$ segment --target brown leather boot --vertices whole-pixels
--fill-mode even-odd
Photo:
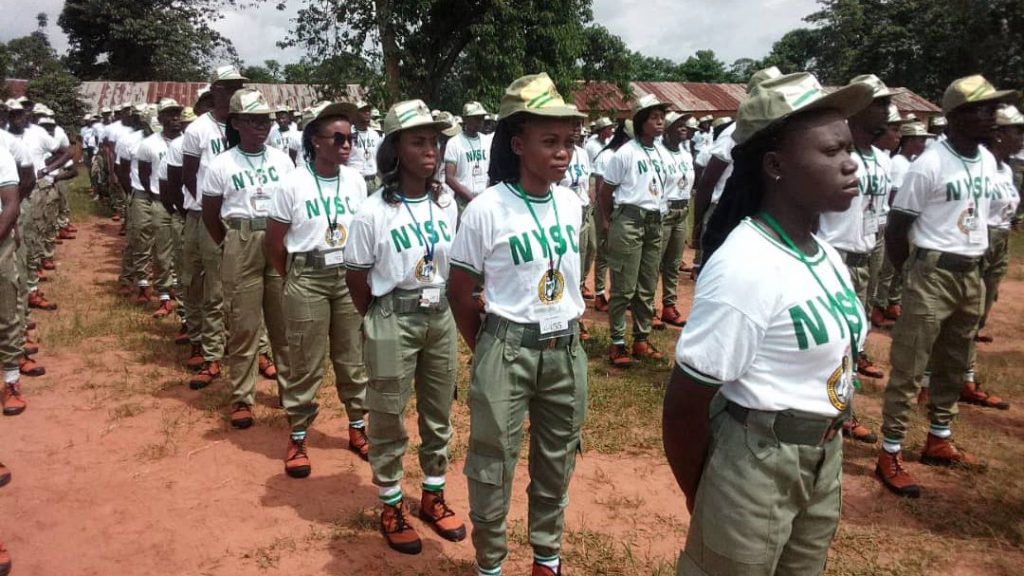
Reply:
[[[39,282],[47,282],[51,279],[41,270],[36,270],[35,274]]]
[[[61,240],[71,240],[76,239],[76,237],[73,232],[72,232],[66,228],[61,228],[58,232],[57,238]]]
[[[612,365],[616,367],[628,367],[633,364],[633,360],[625,344],[613,344],[610,346],[609,359]]]
[[[192,390],[199,390],[207,387],[210,383],[221,375],[221,364],[217,361],[209,361],[204,363],[202,367],[196,375],[190,380],[189,385]]]
[[[192,344],[190,356],[186,362],[186,367],[191,370],[199,370],[204,366],[205,362],[203,355],[201,344]]]
[[[188,328],[186,322],[180,322],[179,330],[175,337],[175,344],[183,346],[186,345],[190,345],[191,343],[188,333]]]
[[[1010,406],[1009,402],[997,396],[988,393],[982,390],[979,384],[975,382],[965,382],[961,392],[960,401],[969,404],[990,408],[995,408],[1001,410],[1008,410]]]
[[[144,305],[149,303],[153,300],[153,295],[152,288],[148,286],[139,287],[135,299],[136,304]]]
[[[886,317],[883,309],[877,306],[874,306],[871,311],[869,319],[872,325],[876,328],[890,328],[895,324],[894,320],[891,320]]]
[[[590,301],[595,299],[595,295],[587,286],[581,286],[581,295],[584,300]]]
[[[153,318],[160,319],[170,316],[174,312],[176,305],[173,300],[167,299],[169,300],[161,300],[158,308],[152,313]]]
[[[987,334],[978,333],[974,338],[975,342],[982,343],[992,343],[995,339],[991,335]]]
[[[12,475],[10,471],[4,464],[0,463],[0,487],[7,486],[5,485],[9,484],[12,478]]]
[[[561,576],[561,564],[557,571],[536,562],[532,564],[531,576]]]
[[[393,506],[385,504],[380,521],[380,529],[390,547],[398,552],[406,554],[419,554],[422,549],[422,543],[416,531],[407,521],[407,511],[404,500]]]
[[[24,355],[31,356],[37,354],[39,351],[39,345],[29,335],[26,331],[24,338],[23,351]]]
[[[659,314],[656,309],[651,321],[651,330],[665,330],[666,327]]]
[[[111,218],[111,220],[115,222],[120,222],[121,218],[119,211],[115,211]]]
[[[0,576],[6,576],[10,573],[12,566],[12,561],[10,556],[3,543],[4,542],[0,542]]]
[[[874,365],[864,352],[858,356],[857,363],[857,372],[864,376],[872,378],[884,378],[884,373]]]
[[[609,309],[609,302],[604,293],[598,293],[595,299],[594,310],[602,312],[607,312]]]
[[[72,234],[76,234],[79,230],[74,225],[69,223],[63,229]]]
[[[861,442],[869,444],[873,444],[877,442],[877,435],[857,420],[856,416],[851,416],[844,424],[842,430],[843,436]]]
[[[23,354],[19,359],[19,371],[22,376],[36,377],[45,375],[46,371],[44,367],[40,365],[34,360],[28,356]]]
[[[311,463],[306,450],[306,442],[305,438],[298,440],[294,438],[290,438],[285,463],[285,471],[287,475],[293,478],[304,478],[309,476],[311,472]]]
[[[645,340],[635,341],[632,347],[632,355],[636,358],[659,361],[664,359],[664,355],[659,351],[649,342]]]
[[[52,271],[56,269],[56,266],[54,260],[50,258],[44,258],[41,263],[42,270]]]
[[[929,434],[920,459],[921,463],[933,466],[953,466],[979,470],[987,467],[987,465],[974,456],[956,448],[950,438],[942,438]]]
[[[929,399],[929,391],[928,387],[921,387],[918,392],[917,399],[917,404],[921,406],[927,406]]]
[[[419,518],[430,525],[442,538],[454,542],[462,541],[466,536],[466,530],[464,522],[452,511],[445,501],[443,491],[434,491],[422,490]]]
[[[277,370],[273,361],[265,354],[260,354],[258,360],[259,373],[265,378],[269,380],[276,380]]]
[[[883,485],[898,496],[912,498],[919,498],[921,489],[903,467],[902,452],[892,453],[882,450],[879,455],[875,471],[876,476],[882,481]]]
[[[349,426],[348,430],[349,438],[349,450],[356,454],[362,459],[368,461],[368,454],[369,446],[368,439],[366,434],[365,427],[361,428],[357,428]]]
[[[1,400],[3,405],[3,415],[8,416],[13,416],[21,414],[26,409],[27,405],[21,393],[20,387],[20,383],[17,382],[13,383],[6,383],[3,388]]]
[[[886,318],[893,321],[897,320],[901,317],[902,313],[902,308],[900,304],[891,304],[886,307],[884,314]]]
[[[678,327],[682,327],[686,325],[686,320],[675,305],[664,308],[661,315],[661,320],[666,324]]]
[[[230,416],[230,423],[233,428],[240,429],[246,429],[252,426],[254,422],[254,417],[250,406],[243,403],[236,403],[233,407]]]
[[[49,301],[37,290],[29,293],[28,300],[28,305],[30,308],[49,311],[57,310],[57,304]]]

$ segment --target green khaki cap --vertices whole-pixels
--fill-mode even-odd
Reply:
[[[947,126],[947,119],[943,116],[935,116],[930,119],[930,125],[934,127],[943,127]]]
[[[569,107],[558,92],[552,80],[547,74],[542,72],[538,74],[524,76],[514,81],[507,89],[501,101],[498,118],[502,120],[518,113],[525,113],[538,116],[562,118],[581,118],[586,117],[573,107]]]
[[[867,84],[858,82],[839,89],[831,93],[826,93],[814,75],[807,72],[801,72],[781,76],[777,78],[764,81],[740,105],[733,139],[737,145],[741,144],[749,140],[756,134],[795,114],[813,110],[834,109],[846,118],[866,108],[874,97],[872,88]]]
[[[344,117],[353,122],[360,109],[367,106],[358,106],[365,103],[360,101],[356,103],[344,102],[332,102],[322,101],[311,108],[308,112],[308,117],[304,113],[303,118],[306,123],[324,118],[333,117]]]
[[[137,103],[130,106],[133,115],[144,115],[147,111],[147,105],[142,103]]]
[[[52,116],[42,116],[44,117],[40,118],[38,124],[43,125],[55,125],[56,123]]]
[[[631,103],[631,114],[634,118],[642,111],[654,108],[659,108],[663,110],[667,110],[668,104],[661,102],[652,94],[646,94],[634,99]]]
[[[241,74],[238,68],[232,65],[224,65],[215,68],[210,78],[209,84],[212,86],[218,82],[227,81],[248,81],[248,79]]]
[[[900,126],[900,133],[901,137],[934,137],[935,135],[928,132],[926,127],[923,123],[917,122],[910,122]]]
[[[383,120],[382,126],[385,136],[404,130],[421,127],[431,127],[440,131],[451,128],[451,122],[434,120],[427,105],[420,99],[398,102],[390,108]]]
[[[183,106],[178,103],[175,99],[171,98],[162,98],[157,105],[157,113],[161,113],[167,111],[172,110],[183,111]]]
[[[445,111],[439,111],[435,119],[436,121],[448,124],[450,127],[442,130],[442,134],[450,138],[456,136],[462,132],[461,126],[455,121],[455,117],[449,112]]]
[[[873,98],[885,98],[894,96],[905,92],[905,89],[889,89],[876,75],[870,74],[865,74],[854,77],[849,84],[863,83],[868,85],[872,88],[873,94]]]
[[[712,127],[715,128],[729,123],[733,121],[732,117],[727,116],[723,116],[712,121]]]
[[[997,126],[1017,126],[1024,125],[1024,115],[1020,112],[1016,106],[1009,105],[1001,108],[996,112],[995,119]]]
[[[21,103],[21,102],[15,99],[8,99],[5,103],[6,108],[11,111],[17,111],[24,110],[24,108]]]
[[[690,129],[695,129],[699,128],[699,122],[695,116],[689,116],[686,121],[686,127]]]
[[[196,116],[194,111],[192,107],[184,107],[182,112],[181,119],[182,122],[192,122],[196,120]]]
[[[900,114],[898,108],[894,104],[890,104],[888,108],[888,112],[887,123],[891,124],[896,123],[900,123],[904,121]]]
[[[106,107],[101,108],[100,113],[103,114],[111,114],[112,112],[112,110],[108,107],[104,106]]]
[[[488,113],[484,106],[478,102],[474,101],[471,101],[464,104],[462,112],[462,117],[484,116],[488,115]]]
[[[774,66],[757,71],[753,74],[747,84],[746,91],[748,95],[757,86],[764,81],[782,76],[782,74],[778,67]]]
[[[715,118],[711,115],[708,115],[704,116],[699,119],[699,123],[703,123],[706,122],[711,123],[714,119]]]
[[[273,110],[267,102],[262,93],[254,89],[243,88],[236,91],[232,96],[229,103],[229,113],[243,115],[273,115]]]
[[[909,113],[902,118],[902,122],[908,123],[913,122],[917,122],[918,120],[917,115],[913,113]]]
[[[594,123],[593,130],[597,131],[609,127],[614,126],[614,124],[607,116],[602,116]]]
[[[960,106],[981,102],[1009,100],[1017,95],[1014,90],[996,90],[994,86],[981,75],[973,75],[953,81],[946,90],[943,96],[942,103],[943,112],[947,115]]]

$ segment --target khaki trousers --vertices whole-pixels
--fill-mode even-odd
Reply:
[[[202,345],[204,360],[209,361],[219,361],[224,355],[225,335],[221,265],[222,257],[221,247],[215,244],[204,225],[200,211],[189,211],[186,217],[183,238],[183,256],[182,281],[186,297],[187,318],[190,326],[199,328],[199,341]]]
[[[662,286],[662,308],[668,308],[676,305],[678,284],[679,268],[684,252],[688,231],[687,226],[688,208],[671,209],[663,216],[660,267],[660,274]]]
[[[633,336],[635,340],[645,340],[651,331],[651,324],[654,313],[654,298],[658,280],[658,269],[661,256],[662,223],[660,217],[648,216],[645,220],[631,215],[631,211],[637,209],[632,206],[617,206],[613,212],[607,240],[608,264],[611,271],[611,296],[609,306],[610,335],[612,342],[625,341],[625,315],[627,306],[631,306],[633,322]]]
[[[587,276],[590,269],[594,262],[597,245],[597,229],[594,218],[594,205],[583,206],[579,244],[581,260],[581,287],[585,285]]]
[[[19,308],[20,280],[16,244],[13,231],[6,239],[0,241],[0,368],[11,370],[18,368],[18,361],[23,349],[24,328],[19,316]]]

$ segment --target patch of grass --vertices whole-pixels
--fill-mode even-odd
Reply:
[[[265,546],[259,547],[250,552],[242,554],[242,558],[248,560],[252,560],[259,568],[264,570],[272,568],[276,568],[283,552],[290,552],[296,550],[296,543],[294,539],[285,537],[278,537],[271,543]]]
[[[563,555],[565,563],[572,567],[573,572],[590,576],[617,576],[634,575],[657,576],[672,576],[676,574],[676,559],[654,558],[638,554],[628,543],[619,541],[606,534],[589,529],[569,530],[565,536]]]
[[[145,411],[145,407],[136,402],[126,402],[128,403],[120,404],[110,411],[110,420],[118,420],[126,418],[130,418],[138,415]]]

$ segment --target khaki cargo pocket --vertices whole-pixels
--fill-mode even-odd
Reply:
[[[497,456],[482,455],[476,452],[470,451],[464,467],[464,473],[469,479],[469,490],[471,514],[476,518],[485,522],[496,522],[505,516],[504,480],[504,459]]]
[[[510,327],[506,332],[503,341],[503,357],[506,362],[514,362],[518,357],[521,351],[522,333],[521,329]]]
[[[369,411],[395,415],[401,415],[404,405],[401,390],[401,381],[398,379],[372,379],[367,383],[366,400],[366,407]]]
[[[398,317],[388,308],[382,305],[378,301],[371,305],[363,322],[364,338],[364,360],[371,378],[379,380],[394,379],[400,378],[402,374],[402,357],[399,339],[400,331],[398,324]]]

